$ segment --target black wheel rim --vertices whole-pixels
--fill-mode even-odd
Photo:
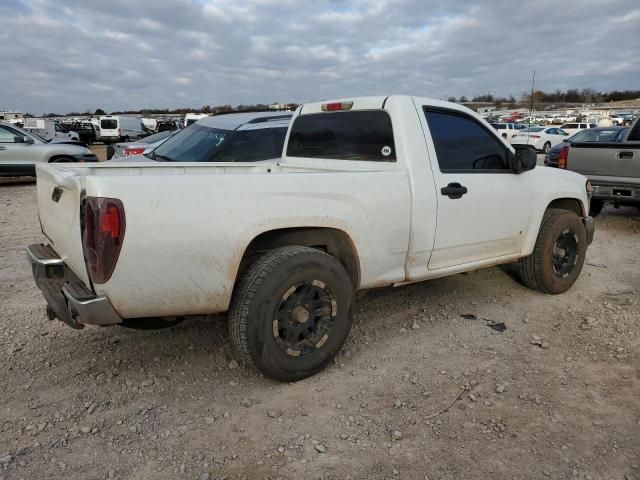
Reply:
[[[335,297],[325,283],[318,280],[314,280],[294,285],[287,290],[282,297],[272,325],[273,336],[281,349],[289,356],[298,357],[311,354],[325,344],[331,334],[337,313],[337,303]]]
[[[568,230],[564,230],[556,240],[553,247],[552,252],[553,271],[556,276],[560,278],[568,277],[574,269],[578,258],[578,252],[579,240],[576,234]]]

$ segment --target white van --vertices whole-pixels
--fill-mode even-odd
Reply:
[[[79,140],[79,135],[76,131],[71,131],[68,127],[50,118],[26,118],[24,129],[31,133],[33,133],[48,141],[55,138],[67,140]]]
[[[135,117],[107,115],[100,118],[101,139],[104,143],[136,140],[145,136],[146,134],[143,124],[140,118]]]
[[[145,128],[146,128],[151,131],[155,132],[157,129],[157,120],[154,118],[148,118],[142,117],[141,120]]]

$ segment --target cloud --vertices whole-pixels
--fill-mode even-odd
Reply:
[[[12,109],[37,113],[93,110],[99,107],[108,110],[286,101],[301,102],[323,98],[377,94],[406,93],[437,98],[488,93],[517,96],[529,88],[532,69],[536,70],[537,87],[548,90],[559,88],[637,89],[640,76],[640,31],[637,27],[640,11],[637,0],[594,0],[518,2],[507,0],[444,2],[433,0],[244,0],[157,0],[150,2],[127,0],[66,0],[62,9],[56,0],[4,0],[0,2],[3,48],[0,54],[0,109]]]

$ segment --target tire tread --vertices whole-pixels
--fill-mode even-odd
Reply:
[[[553,227],[556,220],[563,215],[567,213],[567,210],[561,209],[548,209],[544,215],[532,254],[524,258],[519,261],[518,270],[519,275],[523,283],[528,287],[546,293],[553,293],[545,285],[542,269],[543,266],[542,261],[545,239],[549,232]]]
[[[274,270],[295,256],[308,253],[318,253],[320,250],[302,246],[286,246],[277,248],[265,254],[256,260],[242,276],[234,292],[228,314],[230,335],[233,347],[240,359],[253,368],[258,368],[256,360],[252,357],[248,343],[248,324],[249,308],[257,292]]]

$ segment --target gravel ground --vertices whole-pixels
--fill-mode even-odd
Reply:
[[[636,209],[608,209],[597,221],[597,232],[580,279],[571,291],[561,296],[547,296],[526,289],[512,279],[506,269],[493,268],[401,288],[373,291],[361,300],[352,336],[333,366],[317,376],[294,384],[278,384],[238,365],[231,356],[224,318],[190,320],[167,330],[151,331],[90,327],[77,331],[46,319],[43,299],[33,282],[22,250],[30,243],[44,241],[38,226],[34,183],[0,180],[0,363],[0,479],[349,479],[640,479],[640,217]],[[506,329],[502,334],[489,327],[491,322],[504,322]]]

